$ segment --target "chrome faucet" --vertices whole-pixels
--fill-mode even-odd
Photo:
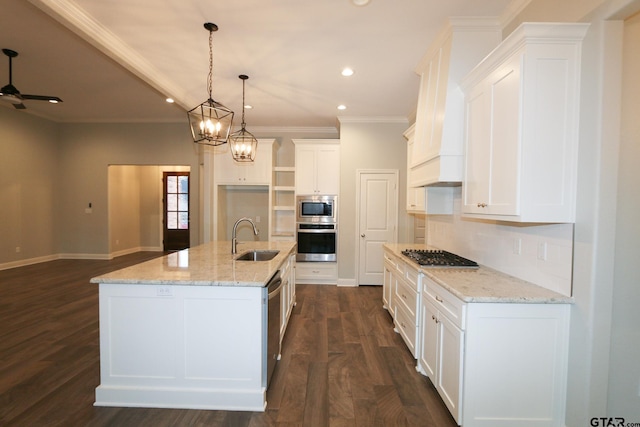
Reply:
[[[256,236],[260,233],[259,232],[254,223],[251,219],[247,217],[243,217],[243,218],[238,219],[235,223],[233,227],[232,238],[232,254],[236,254],[237,252],[237,238],[236,236],[237,232],[237,228],[240,222],[245,221],[247,221],[252,225],[254,233]]]

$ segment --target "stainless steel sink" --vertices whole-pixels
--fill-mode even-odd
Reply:
[[[236,260],[241,261],[267,261],[273,259],[279,252],[279,250],[252,250],[244,253],[237,257]]]

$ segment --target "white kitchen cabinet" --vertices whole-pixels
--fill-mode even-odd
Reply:
[[[388,252],[384,250],[384,260],[383,297],[383,306],[393,317],[392,300],[392,295],[396,285],[395,283],[396,277],[393,272],[396,268],[396,262],[395,258]]]
[[[422,292],[421,307],[421,322],[420,326],[421,336],[421,345],[418,360],[418,370],[430,378],[456,422],[461,423],[462,394],[463,374],[464,338],[463,323],[466,305],[439,286],[428,286],[434,284],[425,278]]]
[[[284,264],[281,270],[282,285],[281,294],[281,313],[280,336],[280,348],[282,347],[282,343],[293,308],[296,303],[295,282],[295,253],[290,255]]]
[[[425,54],[416,71],[421,76],[415,127],[415,142],[411,149],[411,160],[409,164],[412,175],[410,182],[413,188],[443,182],[461,182],[463,177],[463,148],[464,98],[459,88],[460,80],[487,54],[498,45],[501,38],[500,28],[496,19],[486,18],[450,18],[447,24]]]
[[[524,23],[510,35],[465,78],[461,85],[465,93],[465,143],[466,153],[462,211],[465,216],[519,222],[574,222],[577,172],[578,127],[581,43],[589,24],[539,23]]]
[[[230,153],[229,143],[214,147],[214,179],[217,184],[233,184],[246,185],[253,184],[270,185],[272,176],[272,167],[273,145],[275,140],[271,139],[258,139],[257,151],[254,162],[238,162],[234,161]]]
[[[417,370],[430,378],[457,423],[466,427],[486,427],[563,426],[565,413],[570,305],[566,304],[478,303],[465,303],[427,277],[423,277],[421,301],[421,339]]]
[[[301,195],[339,195],[340,177],[340,151],[339,140],[294,140],[295,148],[295,182],[296,194]]]
[[[313,284],[337,284],[337,262],[296,262],[296,283]]]

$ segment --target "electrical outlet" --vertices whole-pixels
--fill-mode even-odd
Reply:
[[[520,238],[514,238],[513,243],[513,254],[517,255],[521,255],[522,251],[522,239]]]
[[[538,244],[538,251],[537,256],[538,260],[542,261],[546,261],[547,259],[547,242],[543,242]]]
[[[161,286],[157,287],[157,296],[172,296],[172,287],[170,286]]]
[[[21,252],[21,248],[22,247],[18,246],[15,248],[15,252],[17,253],[20,253]]]

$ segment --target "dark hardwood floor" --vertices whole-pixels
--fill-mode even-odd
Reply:
[[[415,371],[415,362],[399,336],[393,330],[391,318],[381,305],[382,287],[339,288],[334,286],[298,285],[297,304],[292,315],[284,342],[282,355],[267,393],[268,405],[265,413],[222,411],[94,407],[94,389],[99,383],[98,285],[88,283],[92,277],[161,255],[157,253],[138,253],[117,258],[111,261],[77,260],[60,260],[24,267],[0,271],[0,426],[367,426],[421,426],[454,427],[455,423],[429,380]]]

